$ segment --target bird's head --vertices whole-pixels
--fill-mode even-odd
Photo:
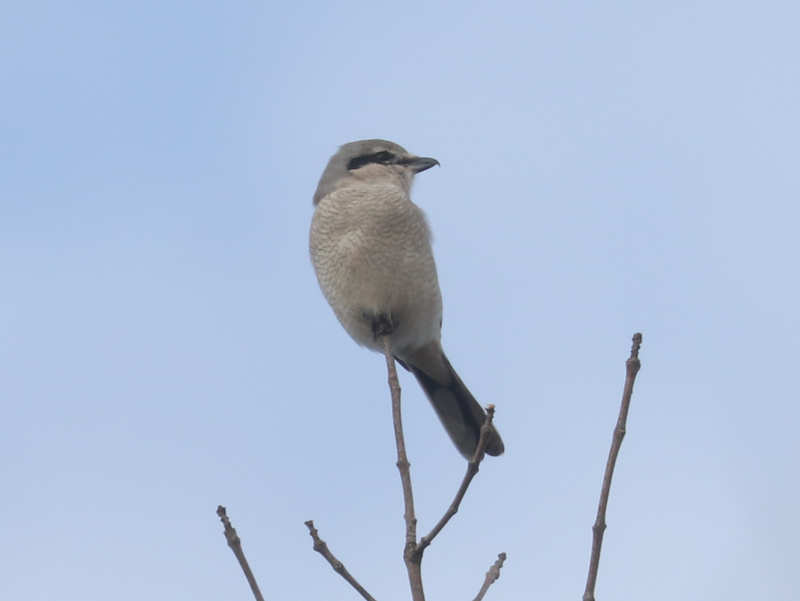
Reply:
[[[398,144],[381,139],[358,140],[342,145],[331,158],[319,181],[313,200],[315,206],[325,196],[337,188],[359,181],[370,183],[393,183],[409,190],[415,174],[439,164],[437,160],[429,157],[421,157],[411,154]]]

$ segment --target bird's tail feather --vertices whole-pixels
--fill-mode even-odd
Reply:
[[[437,343],[436,348],[427,348],[406,358],[402,363],[414,374],[427,396],[451,439],[461,454],[468,459],[473,455],[478,443],[481,427],[485,420],[486,413],[464,384]],[[504,451],[504,443],[493,425],[486,446],[486,453],[493,456],[501,455]]]

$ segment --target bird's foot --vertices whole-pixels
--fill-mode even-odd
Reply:
[[[371,324],[372,330],[375,340],[377,340],[382,337],[391,335],[396,330],[396,325],[393,321],[391,315],[383,314],[380,314],[371,316]]]

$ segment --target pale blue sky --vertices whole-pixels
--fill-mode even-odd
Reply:
[[[442,163],[419,177],[413,194],[430,218],[444,299],[444,344],[453,363],[481,403],[494,403],[508,453],[485,463],[456,519],[425,554],[424,573],[429,599],[471,599],[498,551],[509,557],[491,599],[579,599],[583,588],[598,490],[616,414],[632,332],[643,331],[642,366],[614,484],[598,587],[598,599],[795,599],[798,556],[798,361],[800,349],[798,262],[800,99],[800,8],[789,2],[448,3],[32,2],[5,5],[0,23],[0,337],[2,532],[0,598],[11,601],[190,600],[249,599],[250,592],[222,536],[214,508],[226,504],[268,599],[354,599],[354,594],[314,552],[302,521],[313,518],[330,547],[381,601],[409,598],[402,560],[402,508],[382,358],[353,345],[320,295],[306,251],[312,193],[326,161],[341,143],[365,137],[385,137]],[[422,533],[440,517],[463,474],[463,464],[414,381],[403,373],[406,428]]]

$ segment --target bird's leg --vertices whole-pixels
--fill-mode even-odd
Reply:
[[[362,311],[362,315],[364,319],[369,321],[375,341],[382,337],[391,335],[397,328],[399,324],[392,315],[383,313],[379,314],[371,313],[367,311]],[[411,371],[408,364],[401,359],[397,355],[393,355],[395,360],[406,370]]]

